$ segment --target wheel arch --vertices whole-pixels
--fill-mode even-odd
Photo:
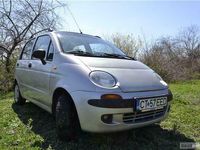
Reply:
[[[55,108],[57,101],[58,96],[62,94],[66,94],[69,99],[67,100],[70,100],[76,112],[78,118],[78,112],[77,114],[76,106],[72,97],[67,90],[61,87],[59,87],[55,89],[53,93],[52,100],[52,109],[51,107],[53,116],[55,112]]]

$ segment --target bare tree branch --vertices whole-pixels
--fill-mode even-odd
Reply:
[[[7,55],[6,66],[9,66],[10,57],[15,51],[17,47],[21,47],[20,44],[22,44],[24,40],[28,39],[33,36],[41,32],[43,32],[50,28],[56,28],[58,24],[58,17],[56,13],[55,14],[55,9],[56,9],[63,6],[60,3],[52,1],[36,0],[38,1],[28,0],[18,0],[13,2],[12,0],[0,0],[0,44],[3,43],[6,45],[8,50]],[[6,71],[9,71],[8,67]]]

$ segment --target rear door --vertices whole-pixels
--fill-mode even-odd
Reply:
[[[29,69],[31,73],[31,86],[32,90],[31,94],[31,98],[40,102],[48,106],[50,106],[50,99],[49,86],[50,82],[51,70],[53,63],[54,47],[51,40],[50,36],[46,35],[42,35],[44,36],[39,36],[36,41],[33,50],[33,52],[39,49],[42,49],[46,51],[46,55],[45,58],[46,64],[42,64],[41,60],[35,58],[31,58],[31,61],[29,61],[29,66],[31,66]]]
[[[26,99],[30,98],[28,96],[31,90],[30,85],[30,79],[31,81],[29,71],[28,64],[31,58],[31,53],[35,39],[32,39],[26,43],[23,49],[19,59],[16,64],[15,77],[17,81],[20,88],[20,91],[24,98],[25,97]]]

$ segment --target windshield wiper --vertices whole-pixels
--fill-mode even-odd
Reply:
[[[93,54],[85,51],[77,50],[72,50],[74,51],[69,51],[65,53],[71,54],[83,56],[93,56]]]
[[[104,53],[100,55],[95,55],[89,52],[84,51],[80,50],[72,50],[65,53],[72,54],[82,56],[86,56],[101,57],[105,57],[116,58],[123,59],[136,60],[133,58],[125,55],[115,54]]]
[[[133,58],[125,55],[115,54],[103,53],[104,54],[101,56],[106,56],[114,58],[127,59],[136,60]]]

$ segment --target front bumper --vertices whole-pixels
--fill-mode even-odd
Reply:
[[[170,107],[170,103],[172,102],[168,102],[168,104],[163,110],[159,110],[150,112],[142,113],[138,113],[134,112],[133,105],[132,107],[129,105],[133,104],[134,98],[151,97],[162,96],[166,96],[166,95],[170,96],[172,95],[168,89],[164,90],[156,91],[141,92],[125,93],[111,93],[120,95],[125,103],[124,104],[120,102],[120,107],[110,108],[100,107],[89,104],[88,103],[89,100],[94,99],[100,99],[103,94],[107,94],[109,93],[99,92],[92,92],[78,91],[70,93],[74,101],[77,111],[80,123],[82,130],[92,132],[111,132],[125,130],[144,126],[152,124],[163,120],[167,117]],[[110,123],[106,123],[102,120],[102,116],[106,115],[111,113],[112,117],[112,122]]]

